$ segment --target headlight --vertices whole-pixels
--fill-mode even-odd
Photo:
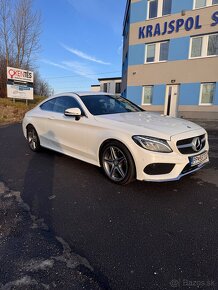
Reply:
[[[132,137],[136,144],[145,149],[151,151],[159,152],[164,153],[169,153],[173,151],[169,145],[166,140],[151,137],[143,136],[134,136]]]

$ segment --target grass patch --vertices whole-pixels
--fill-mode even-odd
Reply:
[[[0,98],[0,123],[3,124],[8,123],[21,122],[26,112],[30,110],[36,106],[39,103],[45,99],[45,97],[38,96],[34,96],[34,100],[28,100],[28,104],[27,105],[25,100],[16,100],[14,103],[12,99],[6,98]]]

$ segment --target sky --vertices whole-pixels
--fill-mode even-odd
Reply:
[[[98,78],[121,76],[122,60],[122,29],[126,0],[36,0],[34,3],[34,9],[40,10],[42,17],[41,49],[36,62],[37,67],[42,77],[49,83],[56,93],[71,91],[85,91],[90,90],[90,86],[98,83]]]

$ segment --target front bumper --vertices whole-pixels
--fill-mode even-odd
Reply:
[[[208,161],[193,168],[193,169],[183,173],[183,172],[178,176],[173,178],[165,179],[149,179],[143,180],[148,182],[150,181],[153,182],[164,182],[177,181],[181,179],[181,178],[185,176],[193,173],[199,170],[205,166],[205,165],[209,163],[209,159]]]
[[[172,137],[169,143],[174,152],[170,153],[161,153],[148,151],[138,146],[137,151],[134,157],[136,166],[136,171],[137,179],[143,181],[161,182],[174,181],[178,180],[184,176],[190,174],[199,170],[206,165],[209,161],[209,156],[201,163],[195,166],[191,166],[190,161],[191,158],[202,153],[207,152],[208,154],[209,149],[208,140],[204,147],[201,151],[194,154],[181,154],[176,146],[176,142],[184,137],[188,138],[187,134],[181,134],[176,136]],[[147,174],[145,168],[152,164],[168,164],[174,165],[171,170],[167,173],[163,174]],[[193,137],[206,133],[204,129],[195,131],[194,134],[192,131],[189,136]]]

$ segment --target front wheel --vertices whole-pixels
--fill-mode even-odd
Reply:
[[[27,129],[27,138],[29,146],[32,151],[36,152],[40,150],[40,143],[38,135],[34,127],[32,126],[28,126]]]
[[[131,182],[135,177],[135,166],[134,161],[128,149],[121,143],[117,141],[111,141],[110,143],[106,144],[103,148],[101,152],[100,161],[102,167],[107,177],[113,182],[119,184],[126,184]]]

